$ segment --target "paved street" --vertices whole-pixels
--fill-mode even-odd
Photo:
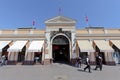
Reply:
[[[86,65],[82,65],[82,68],[77,68],[66,64],[54,63],[55,64],[47,65],[29,65],[31,66],[25,65],[9,65],[0,67],[0,80],[120,80],[120,65],[114,66],[105,66],[104,64],[103,69],[103,71],[102,71],[96,70],[98,71],[93,70],[93,68],[96,66],[92,66],[92,72],[93,73],[84,72],[83,69],[85,66]]]

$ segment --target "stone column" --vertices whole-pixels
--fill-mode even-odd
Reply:
[[[50,57],[52,57],[51,45],[50,40],[50,32],[46,32],[46,45],[45,50],[46,48],[44,55],[44,60],[43,64],[46,65],[46,64],[50,64]]]

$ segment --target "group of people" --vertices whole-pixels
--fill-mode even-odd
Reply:
[[[6,55],[2,55],[1,60],[1,66],[6,65],[7,65],[7,63],[8,59]]]
[[[94,70],[97,70],[99,68],[101,71],[102,69],[102,57],[99,55],[97,55],[96,58],[96,66]],[[85,60],[85,65],[86,65],[84,69],[85,72],[86,70],[87,68],[90,74],[91,72],[90,60],[88,56],[87,56]],[[77,59],[76,57],[76,67],[81,67],[82,60],[79,56]]]

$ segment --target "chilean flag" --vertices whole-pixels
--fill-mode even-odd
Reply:
[[[32,25],[35,26],[35,20],[33,20]]]
[[[88,22],[88,16],[86,16],[86,22]]]

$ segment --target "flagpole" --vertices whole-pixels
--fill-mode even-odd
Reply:
[[[33,20],[32,25],[33,29],[35,29],[35,20]]]
[[[59,12],[58,14],[60,17],[61,13],[61,8],[59,8]]]
[[[87,23],[86,21],[86,26],[89,27],[88,21]]]
[[[89,27],[88,20],[88,16],[86,16],[86,27]]]

